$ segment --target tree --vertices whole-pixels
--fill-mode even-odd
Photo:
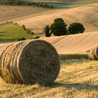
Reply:
[[[1,0],[2,4],[13,5],[17,5],[19,1],[20,0]]]
[[[30,31],[32,30],[26,29],[26,32],[29,34],[34,35],[34,32]]]
[[[25,31],[26,29],[25,25],[22,25],[22,27]]]
[[[70,35],[71,34],[83,33],[85,30],[84,26],[80,23],[75,23],[77,22],[70,24],[68,30]]]
[[[67,26],[66,24],[65,24],[63,19],[61,18],[57,18],[56,20],[55,18],[53,25],[52,23],[50,28],[52,33],[56,36],[66,35],[67,33],[66,25]]]
[[[50,37],[52,33],[50,33],[50,28],[48,24],[44,29],[45,35],[46,37]]]

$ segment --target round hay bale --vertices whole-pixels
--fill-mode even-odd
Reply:
[[[1,76],[7,83],[17,83],[32,84],[39,83],[37,84],[50,83],[54,82],[58,75],[60,68],[59,56],[56,51],[54,47],[50,44],[49,43],[42,40],[29,40],[27,41],[23,41],[16,43],[13,44],[6,48],[3,52],[1,56],[0,64]]]
[[[89,58],[92,60],[98,60],[98,47],[94,48],[89,51]]]

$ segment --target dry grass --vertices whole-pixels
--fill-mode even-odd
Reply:
[[[0,5],[0,14],[1,12],[0,19],[0,24],[7,21],[14,21],[12,20],[16,21],[14,20],[19,20],[31,17],[35,17],[40,15],[44,15],[42,14],[49,12],[47,11],[52,11],[49,9],[35,7],[25,6],[6,6]]]
[[[98,32],[94,32],[90,33],[86,33],[80,34],[69,35],[56,37],[52,37],[46,38],[47,37],[39,38],[46,41],[52,44],[56,49],[59,54],[81,54],[79,53],[83,54],[90,50],[90,49],[95,47],[98,46]],[[6,48],[7,44],[8,45],[12,43],[1,43],[0,46],[0,54],[1,54],[3,49]]]
[[[56,18],[60,18],[59,17],[64,19],[64,20],[68,25],[73,22],[81,22],[84,26],[86,28],[86,32],[91,31],[89,32],[94,31],[98,31],[98,17],[97,19],[98,15],[98,3],[94,4],[89,5],[76,8],[70,9],[55,9],[53,10],[41,8],[32,7],[28,7],[20,6],[22,7],[14,6],[0,6],[0,14],[1,12],[0,19],[0,23],[7,21],[12,21],[16,22],[21,25],[25,25],[28,29],[30,29],[38,35],[43,36],[44,36],[43,29],[46,25],[49,25],[54,22],[52,21]]]
[[[15,22],[19,23],[21,26],[22,24],[26,25],[27,28],[32,29],[32,31],[33,31],[38,34],[40,33],[42,33],[40,34],[42,37],[43,32],[43,28],[47,25],[51,25],[50,24],[54,22],[52,21],[56,18],[60,18],[59,17],[64,19],[64,20],[68,25],[73,22],[81,22],[84,26],[86,29],[86,31],[84,32],[98,31],[98,17],[97,19],[98,15],[98,3],[97,3],[95,4],[94,4],[86,6],[78,7],[79,8],[67,9],[68,10],[64,9],[58,9],[51,11],[53,12],[48,12],[45,14],[39,16],[39,15],[35,17],[29,17],[24,19],[23,17],[20,21],[20,19]]]
[[[37,85],[17,85],[9,84],[5,83],[0,77],[0,97],[6,97],[10,98],[13,97],[22,98],[20,97],[29,98],[62,98],[80,98],[98,98],[98,62],[96,61],[91,61],[87,59],[66,59],[68,60],[64,59],[66,60],[61,60],[61,68],[60,73],[56,81],[52,84],[48,84],[45,86],[40,86],[36,84]]]
[[[91,49],[88,54],[89,54],[90,59],[93,60],[98,60],[98,46],[96,47]]]
[[[87,59],[67,59],[63,58],[61,61],[61,68],[60,73],[56,81],[52,84],[48,84],[44,86],[40,86],[36,84],[34,85],[24,85],[16,84],[14,85],[5,83],[0,77],[0,97],[6,98],[7,97],[9,98],[14,97],[21,98],[21,97],[25,98],[29,97],[28,98],[32,97],[35,98],[51,98],[55,97],[60,98],[74,98],[72,97],[81,98],[98,98],[98,62],[96,61],[91,61]],[[94,31],[98,30],[97,23],[98,11],[97,6],[98,8],[98,4],[93,4],[95,5],[91,5],[84,7],[77,8],[66,10],[56,10],[50,11],[50,12],[46,10],[48,12],[43,13],[43,9],[42,8],[42,12],[39,16],[38,14],[34,15],[35,11],[33,14],[33,15],[27,10],[28,14],[27,12],[24,16],[24,7],[22,11],[23,12],[21,15],[18,13],[22,12],[21,11],[12,15],[12,17],[9,15],[10,18],[2,18],[4,17],[9,14],[9,12],[5,16],[5,11],[6,13],[8,10],[9,9],[7,8],[12,9],[10,6],[5,9],[8,9],[6,10],[2,10],[2,14],[4,11],[4,16],[2,16],[3,14],[0,16],[1,18],[0,19],[5,19],[0,21],[3,22],[5,21],[3,20],[10,20],[10,19],[22,25],[23,24],[35,31],[37,32],[41,32],[44,26],[53,22],[54,18],[60,17],[64,18],[65,22],[69,24],[70,23],[74,21],[81,22],[85,25],[86,29],[86,31]],[[54,45],[59,53],[63,54],[67,53],[84,52],[97,45],[98,36],[97,31],[95,34],[95,32],[90,34],[80,34],[67,36],[57,37],[47,39],[43,38],[44,39],[51,43]],[[2,43],[4,44],[0,44],[0,51],[2,54],[2,49],[6,48],[6,44]],[[13,15],[20,15],[20,16],[16,16],[14,17]],[[8,43],[7,45],[11,44],[12,43]],[[21,8],[17,9],[20,10]],[[11,11],[13,12],[15,10]],[[2,5],[1,8],[3,7]]]
[[[95,47],[98,46],[98,32],[93,32],[91,33],[76,34],[70,35],[56,37],[44,38],[46,37],[40,38],[46,40],[47,41],[53,45],[56,49],[59,54],[76,54],[80,53],[78,54],[82,53],[86,53],[86,51],[90,50],[90,49]]]

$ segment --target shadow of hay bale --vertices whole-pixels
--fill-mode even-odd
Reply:
[[[54,47],[50,44],[49,43],[42,40],[26,40],[28,41],[23,41],[11,44],[11,45],[6,48],[3,52],[1,56],[0,65],[1,76],[5,82],[6,81],[8,83],[17,83],[32,84],[39,83],[37,84],[50,83],[54,82],[58,75],[60,68],[59,56],[56,51]]]
[[[98,85],[97,84],[95,85],[83,83],[63,83],[53,82],[55,83],[51,83],[47,85],[45,85],[45,87],[49,87],[53,88],[60,87],[73,88],[75,88],[79,90],[84,90],[85,89],[90,91],[93,90],[98,91]]]
[[[89,58],[87,54],[60,54],[59,56],[60,60],[71,59],[88,59]]]
[[[88,54],[91,61],[92,60],[98,60],[98,47],[94,47],[96,48],[91,49]]]

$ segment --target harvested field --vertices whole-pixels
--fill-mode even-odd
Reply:
[[[62,9],[58,10],[60,9],[53,10],[53,12],[49,12],[46,14],[40,15],[40,16],[25,18],[26,19],[17,20],[16,22],[20,24],[21,26],[22,24],[26,25],[26,27],[30,29],[36,33],[41,35],[42,36],[41,34],[43,34],[43,28],[47,25],[49,25],[54,22],[52,21],[56,18],[63,18],[65,22],[65,23],[69,25],[71,23],[75,22],[79,22],[83,24],[85,28],[85,32],[87,32],[98,31],[98,17],[97,19],[98,15],[98,3],[97,3],[95,4],[94,4],[86,6],[76,8],[70,9]]]
[[[84,54],[89,50],[92,48],[96,47],[97,45],[98,47],[98,32],[88,32],[90,33],[77,34],[62,36],[57,37],[53,37],[45,38],[47,37],[40,38],[47,41],[53,45],[57,50],[58,53],[61,54],[71,54],[84,53]]]
[[[94,4],[93,4],[85,6],[75,8],[71,9],[55,9],[53,10],[40,8],[34,7],[27,7],[19,6],[21,7],[13,6],[0,6],[0,13],[1,11],[0,19],[0,23],[2,23],[6,21],[13,21],[19,24],[20,25],[24,25],[29,29],[31,29],[35,34],[36,32],[36,35],[44,36],[43,29],[46,25],[49,25],[54,22],[52,21],[56,18],[63,18],[66,23],[67,24],[69,25],[70,23],[75,22],[81,22],[84,26],[86,28],[85,32],[87,32],[98,31],[98,3]]]
[[[87,51],[91,50],[90,49],[98,46],[98,32],[87,32],[89,33],[78,34],[68,35],[56,37],[48,37],[50,38],[43,37],[39,39],[44,40],[52,44],[56,49],[59,54],[82,54],[80,53],[84,54],[88,52]],[[0,46],[0,54],[2,53],[2,49],[6,48],[7,44],[8,45],[12,43],[1,43]]]
[[[45,85],[47,86],[40,86],[36,84],[37,85],[25,85],[15,84],[17,85],[9,84],[5,83],[0,77],[0,97],[4,97],[19,98],[23,97],[24,98],[30,97],[35,98],[62,98],[66,97],[73,98],[71,97],[82,98],[98,98],[98,61],[91,61],[87,59],[74,59],[70,58],[72,59],[64,59],[60,60],[61,62],[61,68],[60,73],[58,77],[55,82],[56,83],[50,84]]]
[[[0,23],[4,22],[5,21],[12,21],[16,22],[21,25],[24,24],[28,28],[33,30],[37,35],[42,32],[42,36],[43,36],[43,27],[48,24],[52,23],[54,19],[60,17],[64,19],[67,24],[69,24],[76,21],[81,23],[85,25],[86,31],[90,31],[91,32],[81,34],[69,35],[66,36],[52,37],[49,38],[43,37],[41,39],[47,41],[53,45],[56,49],[60,56],[60,65],[61,63],[60,69],[61,67],[58,77],[56,75],[55,79],[51,78],[50,76],[50,79],[57,80],[53,83],[48,83],[45,85],[41,85],[41,86],[37,84],[33,85],[17,84],[11,84],[5,83],[5,81],[8,82],[6,76],[8,77],[5,71],[7,69],[11,70],[12,75],[10,80],[13,80],[12,76],[16,74],[15,80],[17,78],[21,79],[17,76],[17,69],[16,71],[12,70],[15,68],[15,63],[19,64],[18,61],[21,61],[19,65],[25,65],[38,58],[40,59],[37,60],[39,61],[33,62],[38,64],[37,71],[38,74],[41,68],[41,72],[41,73],[48,78],[47,76],[48,75],[43,72],[43,67],[42,70],[40,65],[44,66],[42,65],[46,64],[45,65],[51,64],[50,65],[54,64],[55,60],[54,58],[58,59],[58,55],[54,56],[53,51],[49,51],[51,50],[48,46],[50,45],[45,45],[41,43],[41,47],[38,43],[38,45],[34,44],[37,48],[32,49],[32,45],[28,45],[28,47],[25,47],[25,49],[21,46],[21,41],[19,46],[17,44],[15,45],[15,42],[10,43],[1,43],[0,46],[0,55],[2,54],[3,59],[2,57],[1,61],[6,61],[3,63],[1,63],[2,67],[0,70],[2,69],[2,75],[3,79],[0,77],[0,98],[22,98],[20,97],[27,98],[65,98],[63,97],[72,98],[74,97],[79,98],[98,98],[98,61],[90,61],[85,53],[91,49],[92,48],[98,46],[98,5],[97,3],[92,5],[66,10],[65,9],[59,10],[43,11],[40,14],[39,8],[37,13],[39,14],[35,14],[33,13],[28,11],[30,10],[23,9],[22,12],[27,11],[27,14],[23,13],[20,12],[16,14],[13,14],[11,18],[9,13],[4,13],[4,16],[1,15],[2,19],[4,18],[4,20],[1,20]],[[25,68],[25,66],[23,71],[23,67],[21,66],[21,72],[23,72],[26,77],[27,78],[23,78],[25,82],[23,83],[28,83],[27,76],[31,78],[29,74],[28,73],[28,69],[26,72]],[[52,52],[50,56],[49,54],[50,61],[47,57],[47,60],[43,58],[43,55],[45,56],[46,53],[44,54],[43,51],[42,47],[44,47],[46,51],[48,47],[48,52]],[[38,84],[42,83],[42,81],[38,80],[38,76],[42,80],[40,76],[41,75],[35,74],[33,72],[33,76],[35,75]],[[51,74],[49,69],[48,71],[50,75],[55,72],[55,66],[53,71],[52,69],[52,73]],[[31,66],[27,66],[31,73],[32,71]],[[29,57],[27,61],[27,52],[29,53],[30,59]],[[11,11],[11,5],[7,8],[6,12],[9,8]],[[41,52],[36,49],[40,49],[37,47],[40,47],[41,51]],[[38,60],[41,59],[39,58],[44,59],[44,61]],[[24,49],[24,53],[21,51],[20,50]],[[2,53],[4,49],[6,49],[3,54]],[[11,45],[8,49],[7,47],[10,45]],[[7,56],[7,59],[5,59],[5,56]],[[18,17],[19,13],[21,13],[21,14]],[[73,55],[75,54],[73,53],[79,53],[77,54]],[[9,17],[5,16],[9,15]],[[10,44],[14,43],[14,45]],[[37,55],[41,55],[40,57]],[[34,55],[34,57],[32,56],[30,55]],[[12,64],[12,66],[8,66],[10,65]],[[13,83],[11,82],[9,81],[9,83]],[[17,81],[13,81],[14,83]],[[18,53],[17,50],[19,50],[19,51]],[[11,12],[14,13],[14,11]],[[81,55],[78,54],[81,53]],[[5,73],[3,73],[4,70]],[[5,52],[8,51],[7,53]],[[35,53],[33,52],[36,51]],[[64,55],[67,54],[66,56]],[[47,78],[42,78],[45,79]],[[29,46],[29,50],[28,49]]]
[[[0,14],[1,12],[0,19],[0,24],[4,22],[11,21],[19,20],[31,17],[34,17],[42,15],[45,13],[49,12],[47,11],[51,11],[51,10],[43,8],[34,7],[26,6],[6,6],[0,5]]]

